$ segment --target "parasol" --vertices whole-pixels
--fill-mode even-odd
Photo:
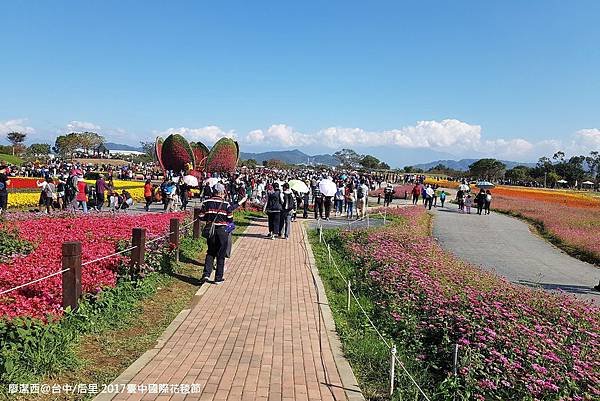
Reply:
[[[195,176],[191,175],[187,175],[183,177],[183,182],[187,185],[191,187],[197,187],[198,185],[198,180]]]
[[[319,181],[319,189],[321,193],[325,196],[333,196],[335,195],[337,191],[337,186],[332,180],[326,179]]]
[[[306,193],[310,192],[308,187],[303,181],[299,180],[290,180],[288,183],[291,189],[299,193]]]

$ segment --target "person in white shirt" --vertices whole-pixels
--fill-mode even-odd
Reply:
[[[357,202],[356,200],[358,218],[363,218],[366,216],[368,203],[368,186],[363,182],[358,185],[357,192]]]

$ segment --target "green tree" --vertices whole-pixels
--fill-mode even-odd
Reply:
[[[94,149],[100,145],[104,143],[104,138],[100,135],[96,133],[92,132],[83,132],[78,134],[79,142],[80,142],[80,146],[87,155]]]
[[[340,167],[349,169],[358,168],[361,164],[362,156],[357,153],[353,150],[349,149],[342,149],[341,151],[337,151],[332,155],[340,162]]]
[[[524,181],[530,181],[532,178],[530,173],[531,169],[526,166],[517,166],[511,169],[510,169],[505,172],[505,178],[516,182],[519,181],[523,182]]]
[[[62,135],[57,137],[53,149],[54,152],[65,158],[72,158],[75,150],[81,146],[80,134],[74,132],[67,135]]]
[[[7,138],[12,145],[12,152],[13,156],[18,152],[17,150],[22,147],[23,142],[25,141],[26,135],[25,133],[15,132],[10,132],[7,134]]]
[[[380,162],[378,166],[378,169],[389,170],[390,168],[390,167],[387,163],[383,162]]]
[[[597,182],[598,178],[600,174],[600,152],[596,151],[591,151],[588,157],[586,157],[586,161],[589,168],[590,174],[593,180]]]
[[[248,160],[243,160],[238,163],[240,166],[244,166],[250,168],[255,168],[258,164],[256,160],[254,159],[246,159]]]
[[[505,164],[496,159],[488,158],[480,159],[469,166],[469,170],[472,177],[490,180],[495,180],[503,176],[506,168]]]
[[[28,156],[35,157],[45,157],[49,155],[51,150],[51,146],[48,144],[43,144],[37,143],[29,146],[26,152]]]
[[[371,155],[364,155],[360,161],[360,165],[365,168],[368,169],[374,169],[379,168],[380,162],[381,164],[380,160],[375,157]]]

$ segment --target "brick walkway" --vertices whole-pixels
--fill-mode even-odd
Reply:
[[[291,240],[265,239],[266,221],[259,221],[247,229],[234,248],[234,255],[226,263],[225,283],[219,287],[208,283],[209,288],[182,323],[159,351],[135,376],[129,384],[198,384],[202,393],[192,394],[118,394],[114,400],[346,400],[346,392],[343,388],[324,325],[321,323],[322,356],[320,351],[318,309],[316,294],[304,245],[301,223],[294,223]],[[323,366],[326,370],[329,386],[326,382]]]

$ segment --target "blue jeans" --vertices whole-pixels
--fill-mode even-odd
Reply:
[[[78,207],[81,206],[83,207],[83,211],[84,213],[88,213],[87,202],[85,201],[78,201]]]
[[[353,214],[353,206],[354,202],[347,202],[347,213],[349,218],[351,218]]]
[[[341,214],[343,210],[343,200],[339,199],[336,199],[334,202],[334,211],[337,213]]]

